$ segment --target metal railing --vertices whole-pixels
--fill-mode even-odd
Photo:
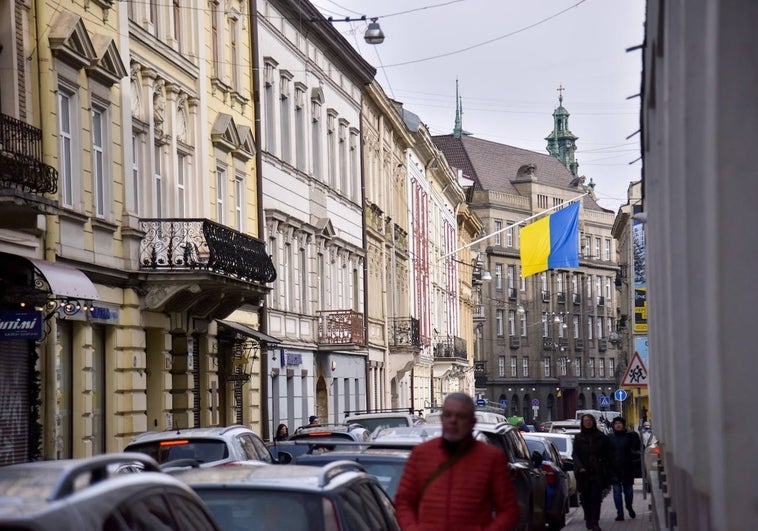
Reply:
[[[42,162],[43,158],[42,147],[42,135],[41,130],[13,117],[0,113],[0,184],[10,187],[14,187],[27,192],[42,194],[46,193],[53,194],[57,192],[58,182],[58,173],[56,169]]]
[[[389,347],[403,347],[408,346],[419,347],[421,344],[420,335],[419,320],[412,317],[405,317],[403,318],[395,318],[391,320],[391,327],[388,339]]]
[[[356,345],[365,346],[365,341],[364,321],[363,314],[350,310],[323,310],[317,311],[318,325],[318,343],[321,345]]]

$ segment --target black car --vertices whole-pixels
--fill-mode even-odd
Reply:
[[[7,466],[0,469],[0,528],[17,531],[26,530],[92,530],[129,531],[143,529],[171,529],[191,531],[213,531],[219,529],[201,500],[186,484],[162,472],[155,460],[141,454],[102,454],[91,458],[34,462]],[[131,473],[130,465],[138,465],[138,473]]]
[[[350,461],[336,461],[321,467],[304,466],[291,464],[273,465],[252,462],[231,467],[197,468],[175,473],[176,477],[190,485],[203,500],[223,531],[328,531],[332,530],[351,531],[400,531],[391,500],[373,477],[358,464]]]

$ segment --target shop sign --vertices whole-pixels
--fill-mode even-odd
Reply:
[[[43,337],[42,329],[43,321],[42,313],[35,310],[0,312],[0,340],[7,339],[19,339],[38,340]]]

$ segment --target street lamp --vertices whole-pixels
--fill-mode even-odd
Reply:
[[[385,36],[378,22],[377,23],[378,17],[372,17],[364,35],[364,39],[367,44],[376,45],[383,43]],[[340,19],[336,19],[330,16],[326,20],[331,23],[338,22],[351,22],[366,21],[367,17],[364,15],[359,18],[353,18],[347,17]],[[317,21],[317,19],[313,19],[312,21]]]

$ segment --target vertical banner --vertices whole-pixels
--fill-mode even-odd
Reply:
[[[643,223],[634,219],[632,227],[633,249],[634,296],[634,324],[633,329],[635,333],[647,333],[648,329],[647,316],[646,273],[645,240]],[[635,213],[639,207],[635,205],[634,209]]]

